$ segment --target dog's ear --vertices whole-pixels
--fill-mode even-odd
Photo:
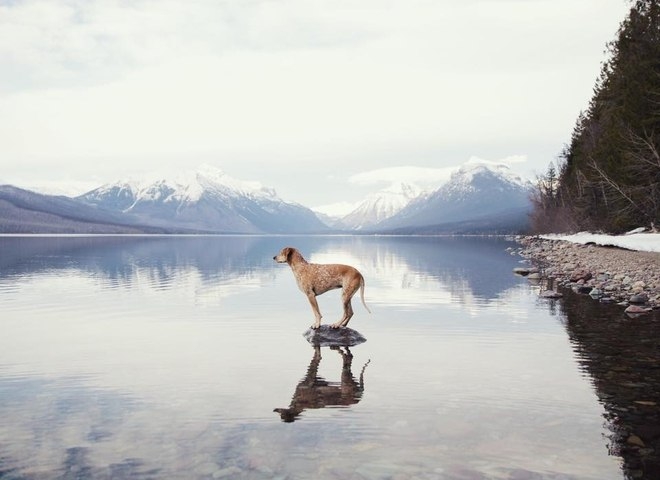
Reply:
[[[287,262],[290,262],[292,256],[295,250],[294,249],[290,247],[286,247],[284,250],[286,257]]]

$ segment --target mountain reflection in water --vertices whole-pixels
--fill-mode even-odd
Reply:
[[[355,263],[372,276],[390,279],[397,296],[382,292],[385,297],[405,301],[407,292],[411,295],[409,302],[416,302],[418,294],[426,289],[436,295],[439,290],[460,301],[472,298],[491,300],[518,283],[510,276],[511,256],[504,250],[510,242],[488,238],[472,237],[280,237],[244,236],[142,237],[119,236],[75,237],[52,237],[0,238],[0,278],[20,277],[73,269],[99,279],[111,286],[124,286],[128,288],[137,283],[142,283],[156,289],[171,288],[183,273],[193,274],[202,285],[233,284],[269,281],[274,267],[272,257],[285,245],[295,246],[313,263]],[[367,294],[374,285],[367,276]]]

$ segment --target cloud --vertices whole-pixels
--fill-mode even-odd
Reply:
[[[368,186],[382,184],[391,184],[396,182],[400,182],[418,184],[437,184],[442,183],[450,178],[451,173],[458,168],[454,166],[449,167],[431,168],[412,166],[398,166],[378,169],[359,173],[349,177],[348,181],[353,184],[364,186]]]
[[[239,176],[268,164],[305,166],[302,175],[325,176],[329,171],[356,172],[356,165],[379,166],[394,169],[356,175],[349,195],[356,195],[360,185],[375,185],[395,179],[431,183],[446,179],[453,164],[438,158],[465,158],[472,151],[494,158],[506,151],[538,152],[534,160],[547,165],[565,142],[579,110],[587,104],[599,67],[605,42],[611,39],[628,6],[618,0],[494,1],[361,0],[261,0],[218,2],[214,0],[27,0],[0,3],[0,134],[4,175],[24,173],[51,179],[60,171],[116,175],[163,166],[185,167],[191,163],[214,162]],[[402,159],[420,158],[418,170],[396,170]],[[307,195],[317,197],[327,190],[317,185]],[[303,190],[298,177],[289,189]],[[304,202],[321,203],[328,198]]]
[[[348,179],[349,183],[362,186],[369,186],[386,184],[388,185],[401,182],[414,184],[425,187],[429,187],[438,186],[449,180],[450,176],[461,167],[461,164],[454,164],[449,166],[433,168],[414,166],[402,166],[377,169],[363,172],[353,175]],[[480,164],[499,165],[503,164],[509,166],[513,164],[519,164],[527,162],[527,157],[524,155],[513,155],[494,161],[487,160],[474,156],[470,157],[465,164]]]
[[[311,208],[316,212],[333,217],[341,217],[355,210],[361,202],[349,202],[344,201],[324,205],[316,206]]]
[[[527,155],[511,155],[501,159],[494,161],[484,159],[477,156],[473,156],[468,159],[467,163],[494,164],[504,164],[508,166],[524,163],[528,161]]]

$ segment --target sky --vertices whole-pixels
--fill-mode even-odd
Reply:
[[[530,178],[545,171],[568,141],[578,114],[588,106],[605,51],[631,6],[622,0],[31,0],[0,0],[0,182],[51,193],[79,194],[108,182],[154,172],[180,172],[210,163],[241,180],[256,180],[275,189],[280,197],[311,207],[356,201],[401,179],[427,186],[444,180],[453,168],[471,159],[508,163],[515,172]]]

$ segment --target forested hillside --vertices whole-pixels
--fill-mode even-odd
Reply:
[[[607,45],[607,55],[588,107],[578,118],[569,142],[545,175],[539,179],[534,200],[535,207],[532,216],[532,225],[536,232],[590,230],[600,230],[617,233],[641,226],[660,227],[660,0],[637,0],[632,3],[630,12],[621,24],[616,39]]]

